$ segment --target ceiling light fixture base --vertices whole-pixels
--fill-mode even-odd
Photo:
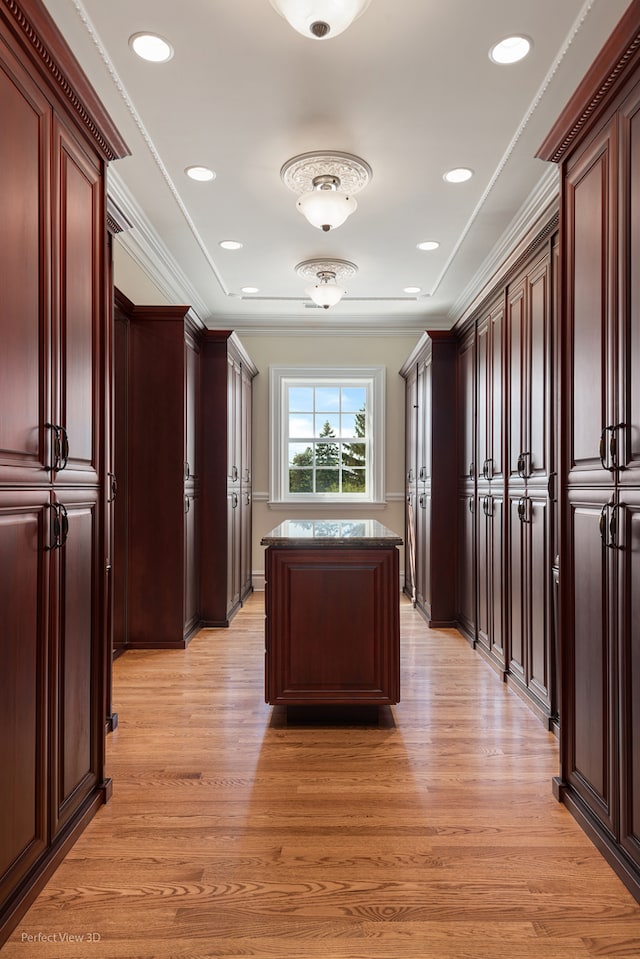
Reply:
[[[333,277],[341,281],[350,279],[357,274],[358,269],[357,265],[350,261],[334,258],[315,258],[303,261],[297,264],[295,268],[295,272],[304,279],[313,282],[319,279],[322,274],[333,274]]]
[[[295,156],[287,161],[282,167],[280,173],[282,180],[289,189],[298,194],[310,192],[317,188],[319,178],[331,177],[340,184],[335,188],[346,193],[353,194],[360,192],[368,183],[372,176],[371,166],[362,159],[349,153],[333,151],[314,151]]]

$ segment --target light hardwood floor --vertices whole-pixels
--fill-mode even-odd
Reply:
[[[551,779],[557,770],[557,742],[455,630],[432,631],[406,600],[402,605],[402,702],[368,725],[285,721],[284,713],[263,703],[263,595],[256,593],[227,630],[203,630],[185,651],[144,651],[127,654],[115,663],[115,704],[121,725],[108,739],[109,771],[114,781],[113,800],[97,815],[2,950],[2,959],[65,957],[69,959],[168,959],[174,957],[261,957],[265,959],[567,959],[637,959],[640,954],[640,908],[565,809],[552,798]]]

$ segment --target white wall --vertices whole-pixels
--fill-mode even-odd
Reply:
[[[253,545],[252,566],[255,588],[262,588],[264,573],[264,548],[259,544],[262,537],[289,516],[308,518],[319,514],[311,507],[292,507],[290,511],[272,510],[267,503],[269,488],[269,367],[287,365],[386,366],[386,456],[385,485],[387,504],[383,509],[376,508],[370,515],[403,537],[404,523],[404,417],[405,413],[404,382],[398,371],[418,341],[419,335],[342,335],[334,333],[303,332],[287,335],[244,333],[240,331],[237,335],[260,372],[254,380],[253,403]],[[345,506],[334,509],[331,515],[340,518],[363,517],[362,509],[355,511]],[[403,569],[403,554],[401,550],[400,564]]]

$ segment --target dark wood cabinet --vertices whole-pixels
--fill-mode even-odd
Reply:
[[[400,371],[406,380],[407,448],[405,469],[406,485],[405,540],[407,544],[405,589],[432,625],[446,626],[454,624],[456,617],[456,557],[455,538],[457,506],[450,493],[456,487],[457,469],[457,436],[455,418],[455,384],[457,341],[454,335],[440,331],[428,331]]]
[[[555,473],[556,446],[554,320],[556,285],[551,253],[557,249],[556,216],[552,209],[531,230],[505,266],[501,282],[487,290],[480,303],[470,311],[458,333],[457,384],[457,587],[456,614],[459,628],[490,664],[523,695],[544,722],[555,723],[555,632],[553,574],[556,544]]]
[[[183,647],[199,625],[199,496],[200,338],[203,327],[191,317],[188,307],[135,306],[119,293],[116,298],[115,433],[116,437],[114,470],[118,481],[118,495],[116,500],[114,566],[118,572],[116,595],[116,648],[142,648]]]
[[[251,459],[252,381],[258,372],[236,335],[229,331],[205,331],[201,339],[201,437],[200,572],[201,621],[205,626],[226,626],[252,588],[251,555],[252,468]]]
[[[551,488],[554,448],[551,435],[555,424],[552,405],[553,344],[551,251],[548,247],[508,285],[506,335],[507,377],[506,404],[509,512],[506,530],[508,542],[506,553],[508,572],[507,620],[509,644],[509,678],[520,684],[541,717],[550,721],[555,711],[554,690],[554,631],[552,582],[554,513]]]
[[[320,520],[307,522],[286,521],[265,537],[266,619],[265,699],[268,703],[284,705],[391,705],[400,700],[400,654],[398,545],[402,539],[373,520],[349,521]]]
[[[561,417],[563,439],[559,499],[560,507],[561,729],[561,772],[555,784],[556,792],[596,842],[633,893],[640,901],[640,726],[638,677],[640,514],[638,459],[640,428],[640,267],[640,172],[640,0],[634,0],[538,152],[541,158],[561,163],[561,323],[563,342]]]
[[[0,602],[3,620],[0,658],[5,682],[0,703],[2,787],[0,791],[0,944],[16,924],[27,904],[110,791],[104,767],[107,642],[107,534],[106,507],[109,442],[106,405],[110,332],[108,247],[106,221],[106,164],[128,152],[42,4],[34,0],[27,4],[2,0],[0,7],[0,110],[7,135],[0,138],[0,195],[4,227],[0,250],[2,285],[0,316]]]

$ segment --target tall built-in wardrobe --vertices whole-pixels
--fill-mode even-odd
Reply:
[[[640,0],[634,0],[540,149],[541,158],[559,163],[561,175],[561,430],[562,442],[559,462],[560,516],[560,655],[561,767],[555,789],[636,896],[640,900]]]
[[[114,473],[118,484],[114,507],[114,584],[113,641],[116,654],[131,648],[183,648],[200,626],[226,626],[252,588],[251,563],[252,470],[251,461],[252,380],[258,371],[233,332],[206,330],[187,306],[136,306],[116,290],[114,334]]]
[[[555,537],[554,350],[554,301],[557,213],[549,210],[504,267],[500,282],[487,289],[452,333],[428,332],[401,371],[407,381],[407,565],[406,589],[432,625],[458,624],[470,641],[547,723],[556,723],[553,567]],[[439,490],[438,502],[431,503],[431,489]]]
[[[0,606],[2,618],[0,644],[0,943],[110,792],[110,781],[106,778],[104,742],[107,707],[109,577],[107,541],[110,457],[108,434],[110,275],[105,186],[107,163],[128,152],[41,2],[0,1],[0,199],[4,235],[0,245]]]

